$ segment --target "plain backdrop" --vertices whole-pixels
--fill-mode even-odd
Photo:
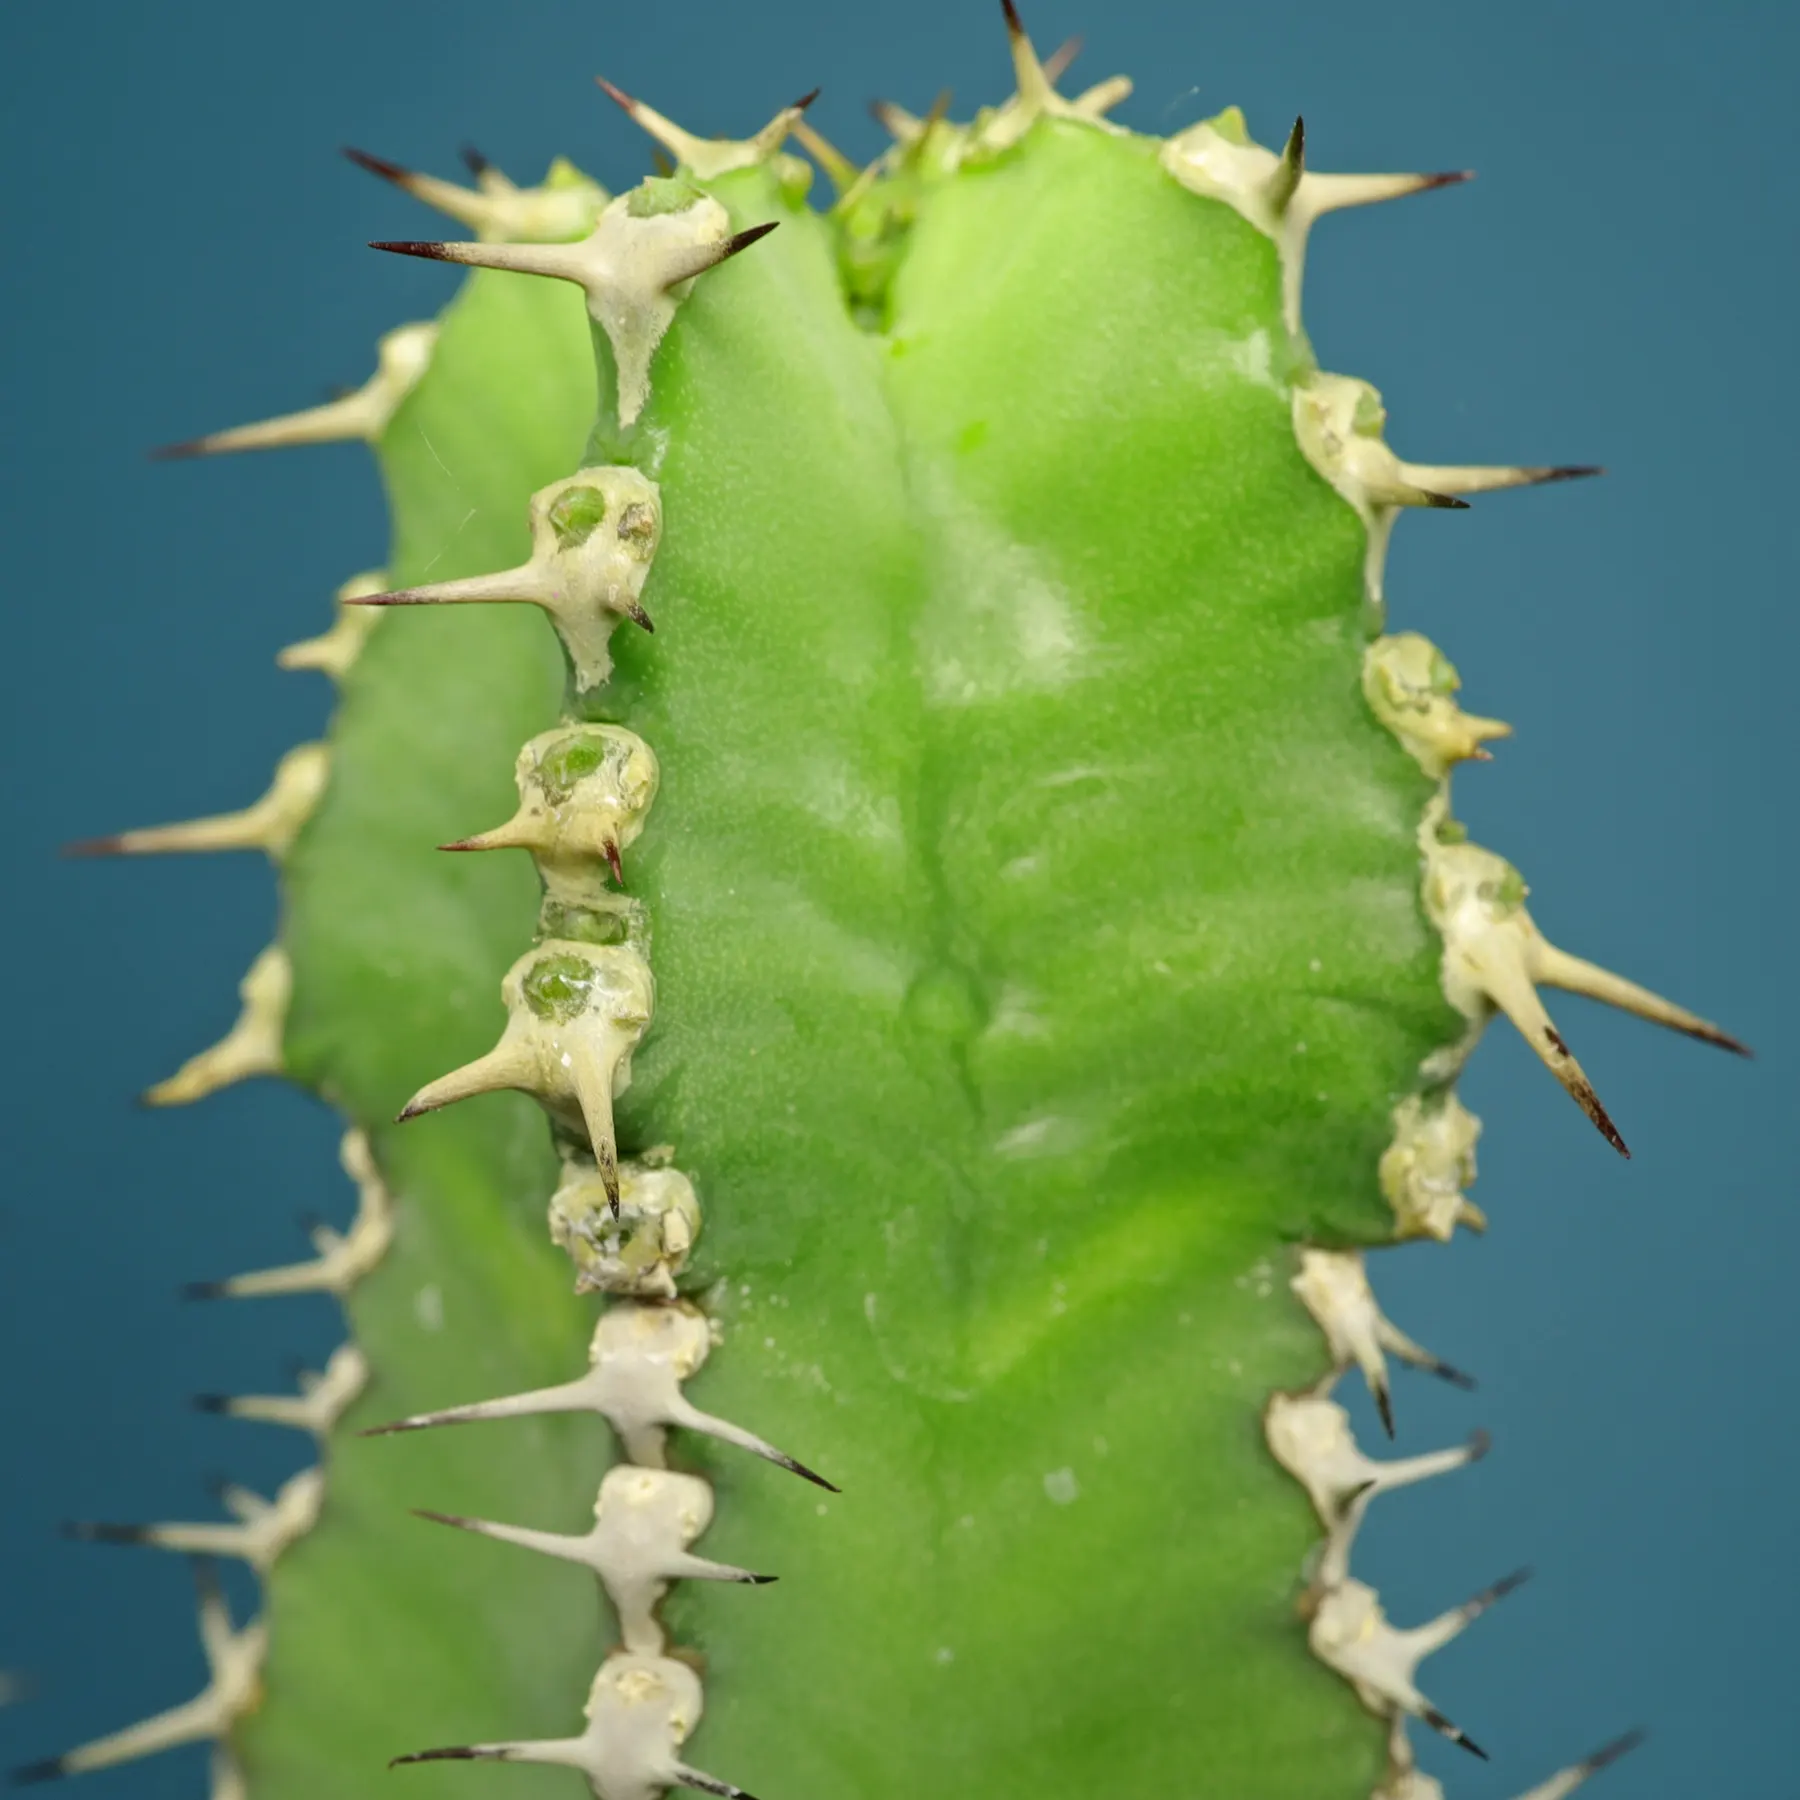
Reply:
[[[1473,1398],[1404,1378],[1401,1448],[1423,1449],[1488,1425],[1497,1449],[1480,1469],[1384,1502],[1361,1557],[1401,1622],[1426,1617],[1523,1561],[1538,1579],[1431,1665],[1432,1694],[1496,1753],[1492,1768],[1428,1747],[1455,1800],[1502,1800],[1634,1721],[1652,1741],[1597,1792],[1765,1800],[1794,1793],[1790,1712],[1797,1606],[1791,1370],[1800,1225],[1792,1175],[1794,543],[1795,12],[1775,4],[1195,4],[1033,0],[1027,20],[1043,47],[1085,30],[1081,77],[1134,73],[1127,123],[1163,133],[1236,101],[1272,143],[1303,109],[1317,168],[1478,168],[1473,185],[1323,225],[1309,267],[1307,318],[1323,361],[1382,387],[1397,448],[1419,460],[1596,460],[1610,477],[1404,522],[1391,565],[1392,620],[1435,637],[1464,671],[1469,706],[1517,725],[1495,763],[1458,778],[1459,812],[1523,868],[1548,933],[1719,1017],[1762,1052],[1751,1066],[1573,1000],[1561,1020],[1638,1154],[1621,1164],[1504,1028],[1490,1035],[1466,1090],[1486,1123],[1478,1197],[1494,1221],[1489,1238],[1384,1257],[1380,1286],[1405,1328],[1484,1380]],[[336,158],[346,142],[447,174],[465,137],[522,177],[565,150],[614,187],[646,172],[645,145],[590,84],[601,70],[698,130],[740,132],[818,81],[817,124],[859,156],[878,147],[864,104],[879,92],[921,109],[947,83],[965,109],[1008,88],[998,9],[981,0],[644,7],[558,0],[12,6],[0,18],[4,192],[5,825],[7,1182],[0,1198],[0,1395],[5,1451],[0,1658],[30,1689],[0,1716],[0,1757],[35,1758],[185,1697],[202,1678],[179,1561],[58,1540],[59,1518],[205,1516],[209,1471],[272,1487],[304,1454],[288,1435],[188,1411],[193,1390],[270,1391],[336,1336],[323,1302],[184,1309],[179,1282],[303,1254],[297,1215],[346,1207],[330,1118],[300,1095],[259,1083],[174,1115],[136,1110],[132,1097],[230,1021],[235,981],[271,930],[272,880],[250,857],[100,867],[56,860],[67,838],[241,803],[327,714],[326,684],[272,668],[274,648],[323,624],[330,589],[384,552],[381,498],[359,446],[160,468],[146,446],[311,402],[366,375],[376,334],[445,300],[445,272],[366,251],[365,239],[437,234],[424,211]],[[204,1760],[192,1751],[85,1780],[94,1797],[195,1795]]]

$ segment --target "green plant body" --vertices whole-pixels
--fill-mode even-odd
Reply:
[[[435,325],[391,333],[369,387],[317,412],[180,447],[196,453],[357,434],[373,443],[393,511],[390,565],[345,587],[333,631],[282,655],[339,681],[336,720],[245,814],[102,841],[93,850],[261,847],[280,864],[285,919],[232,1035],[151,1096],[181,1102],[244,1075],[283,1072],[343,1111],[359,1215],[309,1263],[217,1284],[213,1293],[337,1292],[352,1342],[300,1395],[219,1403],[317,1434],[321,1468],[224,1526],[89,1530],[252,1559],[265,1581],[263,1621],[233,1633],[215,1595],[202,1603],[215,1684],[193,1705],[32,1772],[69,1773],[200,1736],[218,1743],[217,1789],[269,1800],[510,1781],[622,1800],[679,1786],[775,1799],[1177,1793],[1430,1800],[1406,1722],[1473,1742],[1433,1707],[1419,1661],[1507,1590],[1506,1579],[1428,1622],[1390,1622],[1352,1569],[1354,1529],[1384,1488],[1456,1470],[1485,1444],[1383,1462],[1355,1446],[1331,1389],[1352,1364],[1391,1419],[1388,1357],[1458,1379],[1379,1314],[1362,1253],[1483,1223],[1468,1195],[1478,1127],[1453,1085],[1487,1018],[1504,1012],[1618,1150],[1625,1148],[1537,991],[1578,990],[1734,1049],[1713,1026],[1543,940],[1517,873],[1455,826],[1448,776],[1507,728],[1458,708],[1456,671],[1424,638],[1388,629],[1381,560],[1398,511],[1590,470],[1409,464],[1387,449],[1375,391],[1318,368],[1299,320],[1305,232],[1317,216],[1455,179],[1313,173],[1298,124],[1279,153],[1256,147],[1234,111],[1160,141],[1109,124],[1120,82],[1064,101],[1008,8],[1018,93],[964,125],[887,110],[895,150],[858,172],[788,109],[744,144],[695,140],[622,94],[674,167],[615,200],[563,164],[532,190],[479,166],[468,189],[357,159],[466,224],[474,241],[382,246],[476,267]],[[448,1766],[472,1758],[565,1764],[562,1773],[492,1776]],[[1538,1791],[1560,1796],[1627,1746],[1622,1739]],[[813,206],[797,138],[840,191]]]

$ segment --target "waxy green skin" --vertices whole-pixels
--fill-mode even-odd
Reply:
[[[669,1142],[700,1190],[706,1225],[687,1281],[724,1327],[692,1398],[793,1451],[844,1487],[832,1498],[740,1453],[677,1437],[674,1460],[711,1478],[719,1505],[704,1553],[781,1576],[761,1591],[688,1583],[670,1601],[671,1640],[703,1657],[708,1711],[687,1760],[769,1799],[1211,1791],[1254,1800],[1368,1794],[1386,1733],[1308,1653],[1294,1605],[1318,1524],[1260,1438],[1266,1396],[1318,1379],[1323,1347],[1286,1286],[1293,1243],[1376,1244],[1393,1235],[1375,1166],[1424,1056],[1457,1036],[1418,899],[1417,827],[1431,786],[1361,699],[1363,527],[1295,448],[1285,384],[1308,353],[1284,334],[1275,249],[1231,210],[1178,188],[1147,141],[1056,121],[998,160],[928,186],[876,335],[850,320],[830,228],[752,170],[710,184],[740,227],[779,217],[781,230],[695,284],[656,360],[645,416],[621,439],[602,362],[597,447],[661,483],[664,534],[644,600],[657,634],[619,633],[616,676],[589,706],[653,745],[662,789],[626,876],[650,914],[659,1008],[619,1110],[623,1151]],[[325,1521],[273,1571],[268,1703],[239,1735],[255,1800],[573,1788],[575,1774],[382,1765],[420,1745],[569,1734],[609,1633],[584,1574],[408,1518],[409,1505],[579,1531],[609,1447],[598,1419],[526,1420],[359,1441],[356,1426],[574,1376],[594,1317],[541,1225],[555,1172],[540,1114],[512,1095],[391,1128],[406,1095],[499,1035],[498,978],[531,939],[536,888],[525,856],[438,856],[431,847],[507,817],[513,753],[558,713],[555,640],[531,607],[443,607],[394,614],[349,676],[328,797],[289,862],[293,1070],[368,1127],[401,1208],[398,1244],[350,1305],[375,1381],[334,1442]],[[379,446],[395,514],[394,586],[506,567],[523,557],[528,494],[581,464],[595,387],[580,296],[559,284],[482,274],[451,310],[431,369]]]

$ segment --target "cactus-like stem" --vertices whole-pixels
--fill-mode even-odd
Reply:
[[[1383,1243],[1475,1230],[1476,1121],[1454,1085],[1486,1022],[1504,1013],[1617,1149],[1625,1144],[1539,995],[1569,990],[1741,1054],[1718,1026],[1545,940],[1515,870],[1455,825],[1449,782],[1510,728],[1460,706],[1457,670],[1419,633],[1386,629],[1385,552],[1400,513],[1599,472],[1583,464],[1415,464],[1389,449],[1379,393],[1318,367],[1301,323],[1306,239],[1317,218],[1465,178],[1317,172],[1300,119],[1269,149],[1233,108],[1158,141],[1112,123],[1126,78],[1060,93],[1072,48],[1040,59],[1011,0],[1002,3],[1015,91],[968,121],[879,106],[895,146],[860,169],[789,104],[747,139],[703,138],[602,80],[675,167],[615,197],[564,164],[527,189],[470,152],[468,187],[351,150],[352,161],[475,235],[374,245],[475,271],[439,324],[389,334],[373,382],[333,405],[175,447],[184,454],[361,436],[376,447],[396,512],[388,570],[345,584],[330,629],[279,656],[338,684],[338,721],[243,812],[100,839],[88,852],[261,848],[284,884],[281,934],[246,979],[240,1025],[149,1097],[165,1103],[280,1069],[345,1110],[354,1222],[313,1228],[314,1258],[201,1285],[197,1297],[333,1294],[356,1336],[292,1394],[201,1397],[203,1409],[307,1432],[321,1458],[269,1500],[227,1485],[228,1522],[72,1526],[77,1535],[242,1558],[269,1582],[275,1704],[245,1724],[265,1640],[202,1604],[215,1683],[196,1702],[33,1772],[66,1773],[199,1737],[221,1740],[221,1800],[351,1799],[379,1760],[549,1763],[581,1772],[599,1800],[744,1793],[703,1761],[771,1793],[1064,1795],[1156,1790],[1432,1800],[1406,1722],[1485,1754],[1430,1699],[1419,1668],[1523,1578],[1405,1627],[1355,1571],[1357,1530],[1386,1493],[1475,1463],[1488,1437],[1380,1459],[1356,1443],[1336,1383],[1356,1368],[1393,1436],[1389,1359],[1470,1386],[1380,1310],[1366,1260]],[[617,1636],[601,1655],[566,1563],[596,1576]],[[411,1529],[402,1511],[539,1556],[503,1557]],[[1631,1746],[1620,1739],[1527,1797],[1557,1800]],[[815,157],[837,198],[813,213],[790,139]],[[591,1529],[560,1530],[574,1495],[597,1492]],[[816,1450],[846,1493],[776,1443]]]

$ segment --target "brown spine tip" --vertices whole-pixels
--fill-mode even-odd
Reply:
[[[1475,178],[1475,171],[1471,170],[1435,172],[1421,177],[1420,191],[1429,191],[1466,182]]]
[[[475,838],[446,842],[435,847],[441,852],[468,852],[480,850],[486,847]]]
[[[790,104],[787,110],[804,113],[819,97],[822,91],[822,87],[817,86]]]
[[[1598,465],[1561,465],[1547,467],[1534,472],[1537,482],[1543,484],[1598,477],[1606,473],[1605,467]]]
[[[210,453],[209,439],[203,437],[151,448],[146,454],[152,461],[168,461],[192,459],[202,457]]]
[[[396,1757],[390,1760],[389,1768],[437,1760],[480,1760],[481,1754],[476,1748],[467,1746],[433,1748]]]
[[[654,635],[656,627],[645,609],[638,602],[632,601],[625,606],[626,616],[648,634]]]
[[[779,1579],[776,1575],[748,1573],[741,1578],[746,1584],[761,1585],[774,1584]]]
[[[450,247],[442,241],[370,241],[368,247],[387,252],[412,256],[431,260],[452,261],[456,260],[450,253]]]
[[[228,1284],[218,1281],[185,1282],[178,1290],[178,1295],[182,1300],[193,1301],[211,1300],[225,1297],[228,1292]]]
[[[779,1466],[799,1476],[824,1490],[833,1494],[841,1494],[841,1489],[819,1474],[790,1456],[778,1454],[775,1459]]]
[[[1427,1707],[1421,1711],[1421,1718],[1438,1733],[1483,1761],[1491,1760],[1487,1752],[1456,1725],[1446,1716],[1434,1708]]]
[[[1469,510],[1469,502],[1458,497],[1427,490],[1419,490],[1422,496],[1422,504],[1429,509],[1457,510]]]
[[[1589,1755],[1579,1765],[1584,1774],[1592,1774],[1606,1767],[1641,1746],[1648,1735],[1643,1728],[1633,1728]]]
[[[738,232],[724,243],[718,260],[721,262],[739,254],[777,229],[779,221],[767,221]]]
[[[1078,58],[1085,42],[1079,33],[1068,38],[1043,60],[1043,68],[1046,79],[1054,86]]]
[[[1282,161],[1295,169],[1303,169],[1305,161],[1305,129],[1303,116],[1297,115],[1282,153]]]
[[[448,1526],[464,1529],[470,1529],[475,1522],[465,1517],[443,1513],[427,1509],[414,1508],[409,1509],[414,1517]]]
[[[1466,1391],[1474,1390],[1477,1386],[1475,1378],[1460,1369],[1438,1360],[1433,1360],[1425,1365],[1429,1373],[1453,1386]]]
[[[341,154],[356,166],[364,171],[397,185],[409,179],[412,173],[401,165],[351,146],[341,146]]]
[[[1688,1035],[1700,1041],[1728,1051],[1745,1059],[1754,1059],[1755,1053],[1749,1046],[1715,1026],[1706,1025],[1676,1027]]]
[[[124,850],[124,839],[117,834],[69,842],[61,847],[59,854],[66,859],[82,859],[122,854]]]
[[[1021,18],[1014,0],[1001,0],[1003,14],[1008,35],[1015,40],[1023,39],[1026,34]]]
[[[351,597],[345,601],[346,605],[380,607],[431,604],[430,596],[423,596],[415,590],[394,590],[377,594]]]
[[[1533,1570],[1527,1566],[1513,1571],[1473,1598],[1467,1605],[1472,1614],[1484,1611],[1525,1584],[1532,1578]]]
[[[149,1534],[144,1527],[91,1521],[64,1521],[60,1528],[62,1536],[77,1541],[132,1545],[144,1544]]]
[[[638,102],[603,76],[596,75],[595,81],[602,91],[631,118],[636,122],[638,111]]]
[[[1395,1436],[1395,1424],[1390,1389],[1384,1379],[1378,1383],[1370,1383],[1371,1396],[1386,1435],[1391,1441]]]
[[[215,1414],[224,1414],[229,1412],[231,1403],[230,1397],[222,1394],[212,1393],[203,1393],[192,1396],[191,1403],[195,1410]]]
[[[1485,1429],[1478,1429],[1470,1435],[1467,1446],[1468,1459],[1472,1463],[1481,1461],[1490,1453],[1492,1446],[1492,1435]]]
[[[459,149],[459,156],[472,177],[478,180],[490,173],[493,167],[492,163],[479,149],[465,142]]]
[[[67,1772],[63,1758],[56,1757],[45,1759],[16,1767],[9,1773],[9,1781],[14,1785],[30,1785],[63,1777]]]
[[[626,886],[620,850],[616,841],[608,838],[603,847],[603,853],[614,880],[621,889]]]

